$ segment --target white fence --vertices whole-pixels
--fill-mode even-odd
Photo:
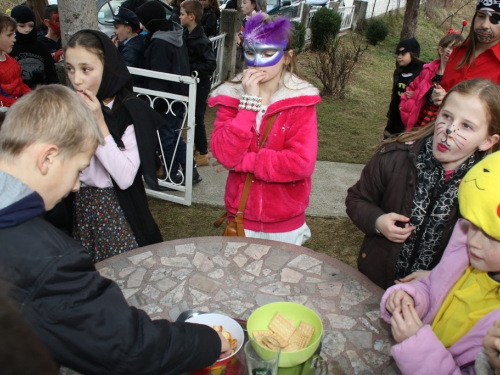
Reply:
[[[224,41],[226,34],[223,34],[210,38],[214,52],[215,56],[216,56],[217,66],[215,71],[211,78],[211,85],[212,89],[222,83],[222,79],[221,75],[222,69],[222,62],[224,54]]]
[[[161,146],[160,135],[157,131],[158,136],[161,160],[166,173],[166,176],[158,180],[160,186],[164,188],[170,189],[170,191],[156,191],[146,187],[146,193],[153,197],[186,205],[191,205],[192,199],[193,153],[195,118],[195,107],[197,83],[198,79],[194,77],[182,76],[129,67],[130,74],[146,77],[181,83],[189,86],[189,92],[188,96],[179,95],[136,87],[134,87],[134,91],[138,96],[148,98],[152,108],[157,101],[163,101],[168,104],[168,111],[165,113],[170,113],[175,116],[172,110],[172,105],[176,103],[183,105],[185,110],[182,122],[181,131],[177,132],[175,141],[174,156],[177,154],[179,143],[184,132],[186,132],[186,158],[185,163],[186,167],[186,171],[180,171],[181,181],[175,182],[176,176],[171,175],[172,168],[174,161],[169,165],[165,162],[165,151]]]
[[[354,4],[353,6],[346,6],[340,7],[338,8],[338,12],[341,16],[342,20],[341,24],[340,31],[347,30],[351,28],[354,15],[355,8]]]
[[[406,7],[406,0],[368,0],[366,16],[367,19],[381,15],[385,14],[386,12],[400,8]]]

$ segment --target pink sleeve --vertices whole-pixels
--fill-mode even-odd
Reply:
[[[317,122],[315,106],[297,107],[289,112],[285,123],[290,127],[286,136],[285,144],[283,150],[278,150],[267,148],[262,148],[258,153],[255,159],[255,164],[254,173],[255,177],[263,181],[285,183],[304,179],[312,176],[316,160],[318,143],[317,136]]]
[[[214,130],[211,136],[210,147],[215,158],[226,168],[233,168],[242,162],[250,147],[250,143],[254,137],[256,121],[256,112],[244,110],[239,111],[238,109],[229,106],[219,105],[214,126]]]
[[[454,359],[452,355],[439,340],[434,333],[430,325],[424,325],[416,334],[398,344],[394,345],[391,349],[391,353],[395,360],[399,369],[401,370],[402,374],[421,375],[439,374],[460,375],[461,371]]]
[[[134,180],[140,165],[140,160],[137,143],[135,136],[134,126],[130,124],[125,131],[122,138],[125,147],[122,151],[116,144],[110,134],[105,139],[105,145],[98,147],[95,155],[99,160],[120,189],[125,190],[131,186]]]

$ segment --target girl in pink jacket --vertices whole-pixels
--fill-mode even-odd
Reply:
[[[229,170],[225,194],[225,204],[229,218],[237,212],[247,173],[254,174],[244,214],[245,236],[276,240],[300,245],[310,237],[310,231],[305,222],[305,211],[308,205],[311,188],[311,177],[314,170],[317,152],[317,125],[315,105],[321,101],[317,89],[298,76],[293,52],[291,35],[292,27],[288,19],[283,17],[273,20],[263,13],[258,13],[247,20],[244,36],[244,50],[247,67],[234,81],[225,83],[215,90],[209,100],[209,106],[219,106],[209,147],[219,163]],[[274,114],[276,118],[266,141],[259,150],[262,135],[269,120]]]
[[[423,69],[417,77],[406,89],[405,93],[401,95],[400,110],[401,119],[405,127],[406,131],[411,131],[414,126],[424,126],[436,119],[438,107],[433,104],[431,97],[435,86],[440,84],[446,65],[454,47],[461,45],[464,40],[462,35],[454,32],[448,34],[439,41],[437,50],[440,58],[424,65]]]
[[[391,326],[394,339],[399,343],[392,347],[391,352],[403,374],[475,374],[474,363],[478,354],[482,348],[483,337],[500,317],[500,197],[498,190],[500,183],[500,152],[496,152],[475,165],[465,176],[460,186],[458,194],[460,211],[464,219],[460,219],[455,226],[454,232],[441,261],[435,269],[426,277],[410,283],[396,285],[387,290],[381,301],[381,315]]]

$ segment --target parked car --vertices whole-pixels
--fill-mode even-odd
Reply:
[[[111,22],[116,8],[120,6],[126,0],[96,0],[98,26],[99,30],[103,32],[107,35],[111,37],[114,35],[113,26]],[[171,17],[172,8],[166,1],[162,0],[147,0],[150,1],[158,1],[165,7],[167,14],[167,19]],[[50,4],[57,4],[57,0],[49,0]]]

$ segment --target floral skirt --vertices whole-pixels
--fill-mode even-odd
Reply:
[[[74,204],[74,224],[73,235],[74,239],[82,244],[87,250],[95,263],[101,261],[117,254],[123,253],[138,247],[138,245],[133,232],[120,205],[114,188],[107,188],[103,189],[99,188],[85,186],[80,188],[75,197]]]

